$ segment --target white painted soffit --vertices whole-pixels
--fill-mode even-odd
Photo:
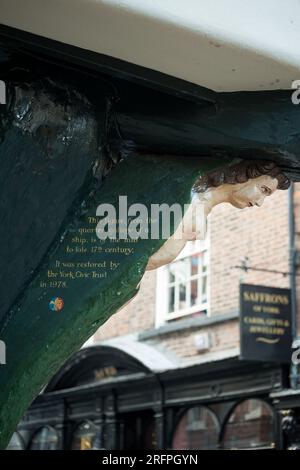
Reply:
[[[103,341],[94,343],[92,345],[88,344],[87,347],[107,346],[115,348],[126,353],[140,362],[151,371],[156,373],[163,372],[168,370],[181,369],[192,366],[216,362],[228,359],[238,358],[239,354],[239,349],[237,347],[230,349],[212,352],[187,358],[180,357],[160,345],[152,345],[141,342],[138,338],[138,334],[134,333],[129,335],[117,337]]]
[[[300,0],[253,0],[248,2],[241,0],[28,0],[0,0],[0,23],[65,43],[117,58],[180,78],[217,91],[289,89],[294,79],[300,79]]]
[[[138,334],[131,334],[124,336],[116,337],[111,339],[95,343],[88,347],[107,346],[115,348],[126,353],[140,362],[151,371],[156,372],[161,372],[172,369],[177,369],[181,365],[175,358],[167,356],[165,352],[161,352],[158,348],[138,341]]]

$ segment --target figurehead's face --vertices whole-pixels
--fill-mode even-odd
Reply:
[[[275,192],[278,186],[278,180],[268,175],[263,175],[256,178],[250,179],[247,182],[238,184],[232,185],[232,190],[229,202],[235,207],[242,209],[247,207],[260,206],[264,203],[265,197],[269,196]]]

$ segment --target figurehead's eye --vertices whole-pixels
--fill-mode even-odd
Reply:
[[[272,193],[271,189],[266,186],[262,186],[261,189],[262,193],[266,195],[270,195]]]

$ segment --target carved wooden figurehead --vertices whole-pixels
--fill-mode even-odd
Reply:
[[[192,189],[192,201],[181,222],[174,233],[164,244],[159,250],[150,257],[146,270],[152,270],[176,260],[175,259],[184,247],[187,241],[191,241],[197,239],[204,239],[206,234],[206,220],[213,207],[222,203],[229,203],[235,207],[241,209],[248,207],[261,206],[267,196],[272,195],[277,189],[286,190],[290,185],[290,180],[275,163],[268,161],[245,161],[245,160],[207,173],[200,176],[195,182]]]

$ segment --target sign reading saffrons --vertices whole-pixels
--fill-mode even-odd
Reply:
[[[240,336],[241,350],[240,355],[241,359],[260,361],[269,361],[281,363],[289,363],[291,360],[291,346],[292,342],[291,323],[291,297],[289,289],[285,289],[254,285],[240,284]]]

